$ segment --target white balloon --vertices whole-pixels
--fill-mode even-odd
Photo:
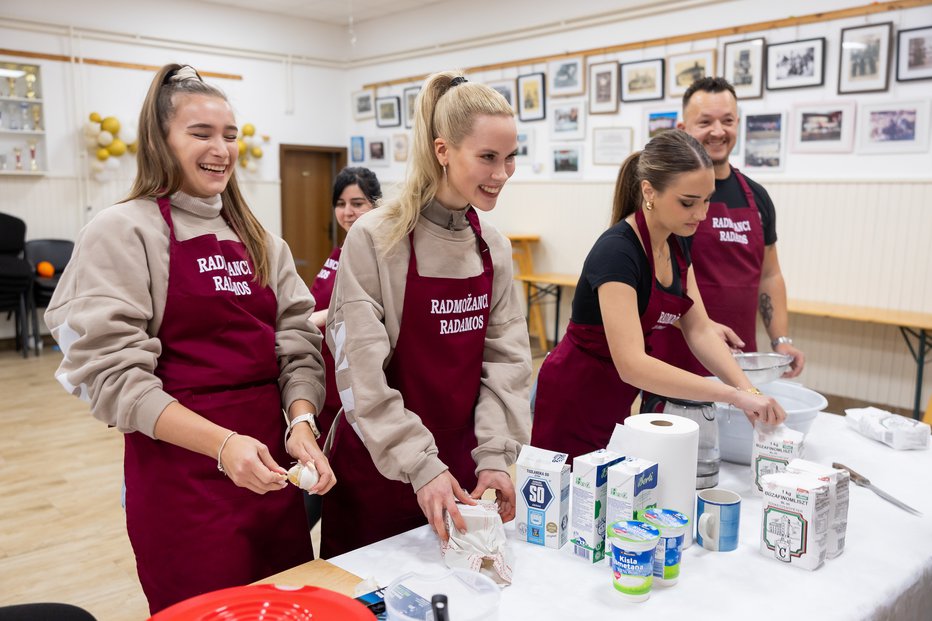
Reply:
[[[103,172],[106,168],[105,162],[95,159],[91,161],[90,166],[92,173],[99,173]]]
[[[247,164],[247,170],[252,173],[257,171],[258,170],[258,166],[256,162],[254,160],[250,160]]]
[[[137,139],[138,135],[136,126],[127,124],[121,127],[119,134],[123,142],[128,145],[134,143]]]
[[[114,171],[120,169],[120,162],[118,158],[114,157],[110,157],[103,162],[105,166],[108,170],[112,170]]]
[[[104,147],[108,146],[113,142],[114,138],[113,134],[108,131],[104,130],[98,134],[97,138],[97,142],[100,146]]]
[[[99,146],[97,140],[97,134],[91,136],[84,136],[85,143],[88,149],[90,149],[95,152]]]
[[[94,138],[96,141],[96,138],[101,131],[99,123],[89,121],[85,123],[83,129],[84,135],[89,138]]]
[[[103,171],[97,172],[93,174],[94,179],[102,184],[111,180],[111,176],[109,172],[105,170]]]

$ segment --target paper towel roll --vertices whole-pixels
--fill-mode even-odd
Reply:
[[[690,545],[693,539],[697,465],[699,428],[696,422],[683,417],[667,414],[639,414],[627,418],[622,426],[617,424],[607,448],[616,451],[626,456],[638,457],[657,462],[660,487],[659,502],[661,508],[672,509],[687,515],[690,521],[689,536],[684,538],[684,547]]]

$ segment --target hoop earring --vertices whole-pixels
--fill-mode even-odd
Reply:
[[[654,206],[653,201],[647,201],[645,204],[645,209],[649,211],[653,210]]]

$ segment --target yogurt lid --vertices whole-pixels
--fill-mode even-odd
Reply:
[[[639,521],[629,520],[631,521],[620,521],[611,524],[608,530],[608,537],[619,540],[624,543],[642,544],[655,542],[659,540],[660,532],[655,526]]]
[[[671,509],[651,508],[644,511],[642,515],[643,521],[661,530],[676,529],[686,528],[689,523],[689,517],[682,513]]]

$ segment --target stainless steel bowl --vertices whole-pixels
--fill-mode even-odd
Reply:
[[[748,378],[754,385],[765,384],[779,379],[790,367],[793,357],[788,355],[776,353],[758,353],[740,353],[734,354],[735,359]]]

